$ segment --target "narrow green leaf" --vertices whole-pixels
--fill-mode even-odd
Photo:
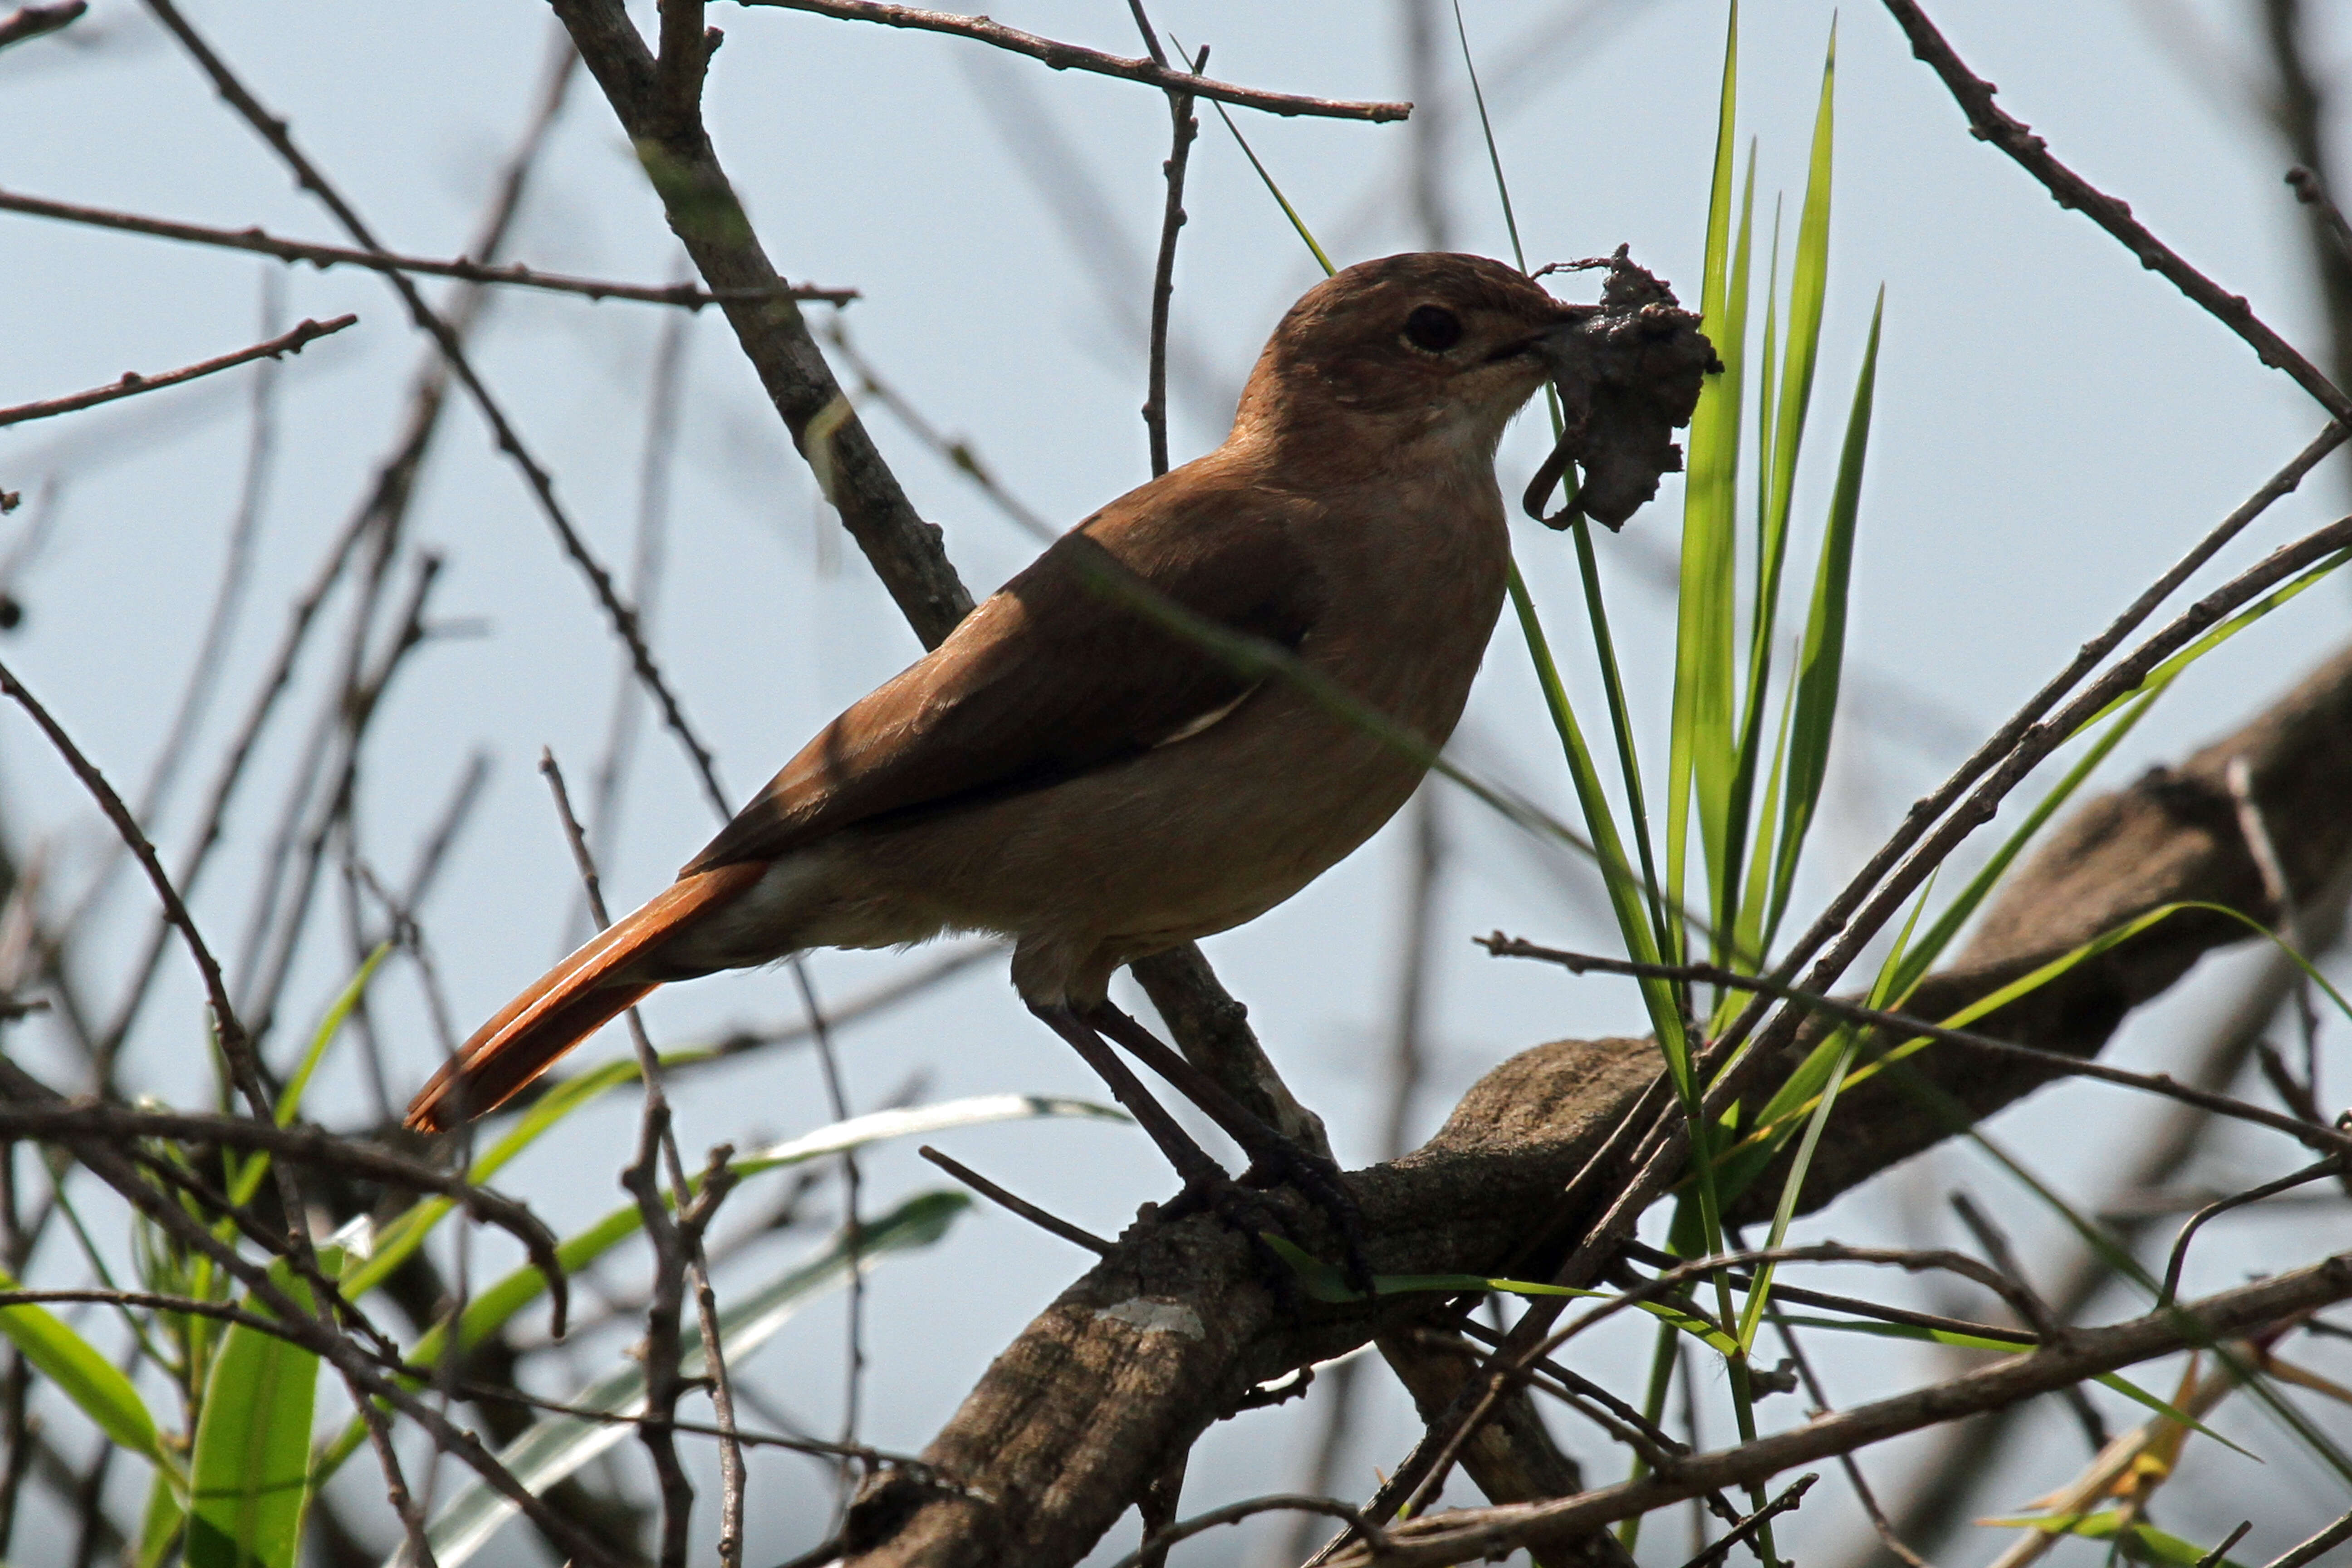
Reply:
[[[134,1557],[135,1568],[161,1568],[176,1542],[187,1513],[179,1491],[171,1474],[159,1466],[152,1475]]]
[[[1679,905],[1689,876],[1689,822],[1695,814],[1710,880],[1709,913],[1717,933],[1728,933],[1723,869],[1726,860],[1730,784],[1737,770],[1733,721],[1737,542],[1736,522],[1753,191],[1752,176],[1741,203],[1736,248],[1727,268],[1721,303],[1702,323],[1725,369],[1706,378],[1690,428],[1668,763],[1668,899]],[[1716,247],[1711,219],[1709,254]]]
[[[1901,979],[1893,994],[1905,996],[1946,950],[2013,862],[2053,815],[2146,715],[2148,709],[2190,665],[2352,561],[2352,550],[2333,554],[2217,626],[2158,667],[2138,688],[2122,695],[2084,722],[2074,733],[2076,738],[2110,721],[2114,721],[2086,754],[2036,805],[1915,948],[1906,952]]]
[[[1781,1247],[1820,1139],[1851,1066],[1857,1043],[1849,1031],[1840,1029],[1846,1042],[1831,1067],[1830,1074],[1817,1105],[1805,1128],[1800,1148],[1785,1175],[1766,1244],[1767,1251]],[[1738,1323],[1738,1340],[1743,1353],[1751,1347],[1767,1303],[1776,1266],[1768,1262],[1758,1268]]]
[[[281,1093],[274,1111],[275,1123],[281,1128],[290,1125],[298,1115],[304,1092],[328,1050],[364,994],[366,986],[393,948],[388,941],[376,946],[323,1015],[297,1068]],[[229,1188],[232,1200],[241,1205],[251,1201],[269,1166],[269,1156],[263,1151],[245,1156]]]
[[[725,1308],[719,1315],[719,1340],[729,1369],[739,1368],[805,1304],[895,1254],[928,1247],[940,1239],[971,1200],[958,1191],[935,1191],[917,1194],[865,1228],[855,1244],[841,1235],[775,1280]],[[536,1423],[499,1452],[499,1461],[530,1491],[540,1494],[635,1432],[627,1419],[600,1420],[576,1415],[551,1415]],[[474,1555],[519,1509],[488,1484],[478,1479],[459,1493],[430,1525],[429,1538],[436,1561],[446,1568],[457,1568]],[[620,1366],[571,1396],[565,1403],[624,1419],[644,1414],[646,1396],[643,1363],[625,1360]],[[682,1373],[688,1378],[703,1376],[706,1364],[698,1326],[689,1322],[681,1328]],[[395,1568],[403,1555],[395,1552],[387,1567]]]
[[[299,1065],[281,1093],[274,1114],[278,1127],[289,1126],[297,1117],[307,1087],[344,1024],[362,1000],[373,975],[393,951],[394,945],[388,941],[376,945],[323,1016]]]
[[[1777,552],[1787,527],[1798,459],[1802,442],[1822,328],[1827,280],[1833,153],[1836,23],[1833,19],[1823,72],[1811,144],[1807,189],[1801,215],[1792,269],[1787,344],[1780,369],[1780,385],[1774,416],[1771,508],[1762,525],[1769,554]]]
[[[159,1464],[164,1463],[152,1415],[127,1377],[76,1331],[39,1304],[26,1303],[0,1309],[0,1329],[37,1372],[47,1377],[115,1444]],[[14,1278],[0,1270],[0,1291],[23,1289]]]
[[[1658,962],[1643,904],[1604,791],[1549,650],[1549,642],[1515,563],[1508,577],[1509,593],[1523,630],[1547,707],[1561,742],[1604,883],[1630,956],[1640,962]],[[1662,981],[1643,980],[1638,983],[1669,1070],[1687,1094],[1690,1067],[1681,1013],[1673,991]]]
[[[1685,677],[1691,680],[1692,700],[1685,709],[1696,811],[1707,870],[1709,911],[1718,937],[1712,952],[1718,963],[1737,962],[1724,942],[1737,927],[1737,868],[1743,857],[1745,812],[1734,800],[1742,774],[1735,707],[1738,687],[1738,517],[1748,309],[1751,277],[1755,155],[1752,142],[1723,313],[1722,331],[1740,345],[1740,360],[1727,362],[1720,382],[1741,378],[1718,403],[1717,424],[1709,433],[1717,447],[1703,475],[1695,462],[1691,487],[1707,489],[1695,531],[1686,499],[1677,637],[1677,694]]]
[[[1522,273],[1528,269],[1498,149],[1468,39],[1460,0],[1454,0],[1453,8],[1460,49],[1474,95],[1474,101],[1516,262]]]
[[[1728,12],[1700,294],[1702,324],[1725,370],[1706,379],[1689,429],[1679,631],[1665,805],[1667,902],[1677,909],[1685,903],[1695,771],[1698,670],[1685,671],[1685,658],[1696,653],[1699,639],[1690,622],[1701,611],[1691,592],[1694,571],[1705,567],[1715,542],[1711,531],[1730,513],[1726,499],[1736,469],[1744,334],[1728,318],[1738,30],[1738,0],[1731,0]]]
[[[2130,1554],[2142,1560],[2194,1568],[2206,1561],[2207,1550],[2144,1523],[2135,1522],[2126,1527],[2126,1513],[2121,1510],[2110,1510],[2093,1514],[2060,1514],[1979,1520],[1980,1526],[2039,1531],[2046,1534],[2067,1534],[2092,1540],[2114,1540],[2120,1534],[2128,1535],[2137,1550]],[[2242,1568],[2226,1557],[2218,1563],[2216,1568]]]
[[[1328,278],[1337,269],[1296,210],[1287,200],[1269,172],[1252,149],[1222,103],[1211,100],[1210,103],[1299,237],[1306,245]]]
[[[1521,1296],[1605,1300],[1613,1299],[1613,1292],[1471,1274],[1373,1275],[1374,1296],[1432,1293],[1494,1292]],[[1260,1232],[1260,1239],[1290,1267],[1308,1299],[1329,1304],[1343,1304],[1362,1300],[1339,1266],[1318,1258],[1275,1232]],[[1635,1308],[1725,1353],[1737,1353],[1737,1342],[1717,1327],[1665,1301],[1634,1302]]]
[[[224,1337],[206,1384],[191,1463],[191,1496],[185,1554],[188,1568],[294,1568],[298,1557],[301,1521],[310,1495],[310,1441],[319,1362],[316,1354],[247,1324],[232,1324]],[[270,1281],[305,1309],[310,1305],[310,1290],[283,1258],[269,1266]],[[331,1247],[320,1251],[320,1267],[331,1275],[341,1263]],[[248,1297],[247,1310],[263,1310]]]
[[[1797,691],[1770,910],[1761,941],[1768,949],[1790,902],[1800,859],[1827,773],[1844,650],[1853,554],[1872,415],[1884,304],[1883,288],[1874,309],[1852,405],[1796,677]]]

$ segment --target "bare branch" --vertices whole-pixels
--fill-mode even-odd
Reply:
[[[865,0],[740,0],[743,5],[797,10],[832,17],[953,35],[1036,59],[1056,70],[1072,68],[1133,81],[1162,89],[1286,116],[1303,115],[1373,121],[1402,121],[1410,116],[1413,106],[1403,102],[1333,100],[1267,91],[1214,80],[1169,68],[1148,58],[1124,58],[1033,35],[982,17]]]
[[[1972,133],[2004,152],[2047,188],[2061,206],[2080,211],[2122,243],[2146,268],[2156,271],[2252,347],[2263,364],[2284,371],[2339,421],[2352,418],[2352,398],[2252,312],[2244,297],[2230,293],[2195,268],[2132,216],[2129,205],[2095,188],[2049,153],[2045,141],[1994,103],[1995,86],[1971,73],[1915,0],[1885,0],[1886,6],[1910,40],[1915,55],[1937,72],[1968,118]]]
[[[120,399],[176,385],[264,358],[274,359],[289,353],[299,353],[308,343],[355,325],[358,317],[347,313],[323,323],[308,318],[285,334],[236,352],[150,376],[129,371],[115,384],[58,398],[0,409],[0,427],[65,414]]]
[[[59,4],[23,5],[0,20],[0,49],[58,31],[82,16],[87,11],[87,0],[63,0]]]
[[[1006,1210],[1055,1236],[1095,1253],[1098,1257],[1109,1256],[1113,1245],[1020,1197],[926,1143],[918,1149],[919,1156]]]
[[[167,220],[0,191],[0,210],[185,242],[263,254],[288,262],[308,262],[321,271],[343,264],[385,273],[398,272],[449,278],[471,283],[519,287],[579,295],[599,301],[609,299],[676,306],[694,311],[732,300],[751,303],[776,298],[844,305],[861,297],[857,289],[779,284],[775,289],[721,295],[688,284],[643,285],[578,277],[537,269],[523,264],[487,265],[466,258],[436,259],[274,237],[257,227],[228,229]]]
[[[2070,1343],[2016,1356],[1906,1394],[1843,1411],[1738,1447],[1681,1460],[1674,1474],[1619,1484],[1554,1502],[1443,1512],[1391,1527],[1384,1552],[1352,1547],[1334,1561],[1349,1568],[1378,1562],[1385,1568],[1420,1568],[1496,1553],[1630,1517],[1688,1498],[1706,1487],[1728,1487],[1765,1479],[1786,1469],[1982,1410],[1994,1409],[2145,1360],[2245,1332],[2352,1296],[2352,1255],[2338,1255],[2303,1269],[2105,1328],[2081,1331]]]

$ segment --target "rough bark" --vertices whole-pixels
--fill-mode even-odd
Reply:
[[[1415,1306],[1289,1308],[1276,1298],[1241,1239],[1210,1217],[1170,1226],[1141,1220],[1102,1263],[1066,1290],[994,1363],[924,1456],[963,1487],[952,1494],[891,1473],[869,1485],[852,1518],[851,1560],[861,1564],[1076,1563],[1158,1469],[1263,1382],[1407,1324]],[[2352,651],[2337,656],[2252,722],[2187,761],[2079,806],[2017,874],[1955,966],[1934,976],[1909,1005],[1920,1016],[1940,1016],[2132,917],[2169,902],[2209,900],[2264,916],[2261,879],[2236,828],[2221,773],[2233,756],[2248,759],[2254,790],[2299,897],[2318,894],[2352,861]],[[1560,1188],[1652,1082],[1658,1058],[1647,1039],[1549,1041],[1507,1060],[1472,1088],[1432,1142],[1399,1160],[1355,1173],[1372,1267],[1382,1272],[1490,1271],[1553,1218]],[[1975,1027],[2078,1058],[2095,1056],[2128,1013],[2176,983],[2204,952],[2244,938],[2242,925],[2189,910],[2091,961]],[[1811,1208],[1949,1134],[1948,1121],[1915,1095],[1876,1081],[1843,1100],[1803,1194]],[[2051,1069],[1939,1045],[1913,1058],[1916,1071],[1983,1117],[2049,1081]],[[1312,1241],[1318,1217],[1300,1209],[1294,1221]]]

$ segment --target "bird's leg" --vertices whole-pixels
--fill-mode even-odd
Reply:
[[[1082,1021],[1125,1047],[1188,1098],[1239,1143],[1252,1162],[1242,1182],[1263,1186],[1286,1180],[1326,1215],[1340,1235],[1349,1282],[1369,1296],[1371,1292],[1370,1271],[1363,1255],[1360,1209],[1335,1162],[1271,1128],[1209,1075],[1107,1000],[1089,1009]]]
[[[1032,1003],[1031,1011],[1075,1048],[1150,1135],[1182,1179],[1183,1192],[1174,1202],[1160,1208],[1160,1217],[1172,1221],[1189,1212],[1212,1211],[1241,1235],[1266,1270],[1277,1295],[1296,1304],[1296,1281],[1265,1242],[1260,1232],[1281,1222],[1261,1196],[1234,1181],[1181,1127],[1152,1096],[1099,1034],[1094,1022],[1066,1005]]]
[[[1226,1173],[1158,1102],[1086,1018],[1066,1005],[1031,1003],[1029,1010],[1072,1046],[1104,1081],[1118,1102],[1133,1115],[1190,1189],[1231,1182]]]

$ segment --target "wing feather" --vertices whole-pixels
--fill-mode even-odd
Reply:
[[[1130,493],[1065,536],[967,618],[939,648],[852,707],[810,742],[682,872],[685,876],[742,861],[770,859],[852,824],[942,808],[978,795],[1041,787],[1165,742],[1216,717],[1248,693],[1252,679],[1107,592],[1087,557],[1107,558],[1194,613],[1295,649],[1311,629],[1323,595],[1296,532],[1308,502],[1232,482],[1213,482],[1199,468],[1176,472]]]

